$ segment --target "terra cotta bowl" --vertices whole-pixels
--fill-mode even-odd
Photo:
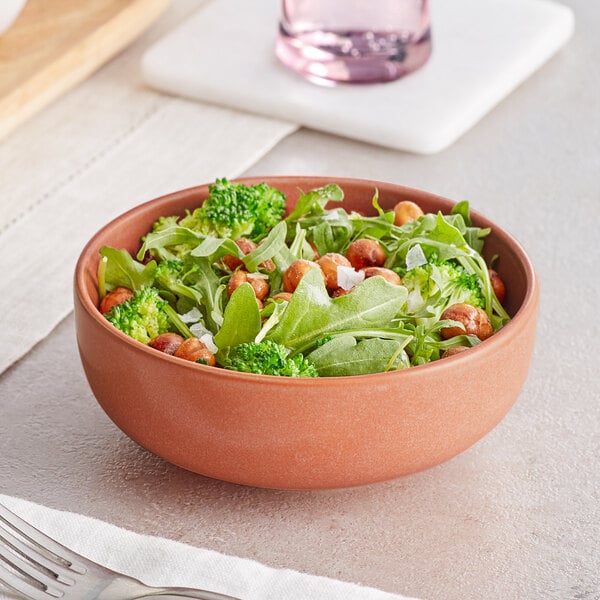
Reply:
[[[534,342],[538,292],[534,268],[520,245],[499,227],[475,212],[472,217],[476,225],[492,228],[485,250],[485,257],[500,256],[496,268],[508,288],[505,307],[513,318],[502,330],[470,351],[426,365],[388,373],[332,378],[284,378],[234,372],[181,360],[149,348],[118,331],[98,312],[97,269],[100,247],[108,245],[137,252],[140,238],[159,216],[181,213],[200,204],[209,192],[206,185],[170,194],[138,206],[109,223],[92,238],[80,256],[75,273],[75,317],[80,356],[93,393],[106,413],[128,436],[158,456],[184,468],[211,477],[253,486],[290,489],[338,488],[386,480],[432,467],[453,457],[470,447],[498,424],[516,400],[527,373]],[[271,177],[239,180],[252,185],[264,181],[284,191],[291,207],[298,197],[298,187],[306,190],[337,181],[345,192],[344,208],[371,212],[372,191],[378,187],[381,207],[390,208],[400,200],[413,199],[427,212],[449,212],[454,202],[429,193],[386,183],[353,179],[314,177]]]

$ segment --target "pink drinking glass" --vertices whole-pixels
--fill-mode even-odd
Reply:
[[[428,0],[282,0],[282,12],[279,34],[276,45],[276,54],[284,65],[318,83],[371,83],[395,80],[419,68],[427,62],[431,52],[430,24]]]

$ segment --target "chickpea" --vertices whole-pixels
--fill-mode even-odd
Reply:
[[[384,250],[380,244],[375,240],[365,238],[361,238],[351,243],[346,252],[346,257],[354,268],[358,270],[366,267],[375,266],[382,266],[387,258]]]
[[[375,276],[381,276],[387,281],[392,284],[397,285],[402,285],[402,281],[399,275],[393,271],[389,269],[381,267],[367,267],[361,270],[365,273],[365,279]]]
[[[113,307],[122,303],[133,297],[134,294],[132,290],[124,287],[118,287],[105,295],[100,304],[100,312],[104,314],[108,313]]]
[[[330,290],[334,290],[339,287],[338,284],[338,275],[337,270],[338,266],[351,267],[350,261],[342,255],[337,253],[328,253],[320,257],[316,262],[320,267],[325,277],[326,287]]]
[[[284,273],[283,278],[283,287],[286,292],[293,293],[304,275],[313,267],[320,267],[317,263],[303,259],[298,259],[289,266]]]
[[[233,273],[230,278],[228,282],[227,290],[228,296],[231,296],[238,287],[244,283],[248,282],[247,276],[247,272],[243,270],[238,270]]]
[[[256,296],[258,300],[262,301],[268,296],[270,289],[268,282],[263,275],[256,273],[247,273],[247,279],[253,288]]]
[[[259,274],[250,274],[247,272],[240,269],[240,270],[234,272],[229,280],[227,290],[229,296],[231,296],[235,290],[244,283],[250,283],[258,300],[263,300],[269,294],[269,283]]]
[[[175,352],[184,341],[183,337],[175,333],[164,333],[150,341],[149,346],[172,356]]]
[[[265,270],[270,273],[276,270],[276,266],[272,259],[268,259],[264,261],[258,265]],[[259,242],[259,246],[260,246],[264,243],[265,239],[264,239]]]
[[[489,269],[489,274],[492,288],[500,304],[503,304],[505,297],[506,291],[504,283],[496,271],[492,269]]]
[[[238,256],[228,254],[223,256],[222,260],[225,265],[232,271],[244,265],[242,261]],[[240,249],[244,255],[246,255],[253,251],[257,247],[255,243],[248,239],[244,238],[239,238],[241,239],[235,240],[235,243]]]
[[[331,298],[335,298],[347,295],[348,294],[354,290],[355,288],[348,290],[342,288],[338,288],[334,290],[333,290],[331,294]]]
[[[264,261],[258,265],[270,273],[274,271],[275,271],[276,267],[275,263],[270,259],[268,259]]]
[[[286,292],[281,292],[276,294],[271,298],[274,300],[280,300],[289,302],[290,301],[292,297],[292,293]]]
[[[415,203],[411,201],[402,201],[395,205],[394,210],[395,217],[394,218],[394,224],[397,226],[401,226],[409,222],[415,221],[424,214],[422,209]]]
[[[468,334],[475,335],[481,340],[485,340],[493,334],[493,328],[485,311],[465,303],[458,303],[449,307],[442,313],[441,320],[452,320],[460,322],[464,325],[465,331],[458,327],[450,327],[442,328],[440,332],[444,339],[448,339],[455,336]]]
[[[457,347],[453,347],[449,348],[442,353],[441,358],[445,358],[459,354],[469,349],[468,347],[464,346],[455,346]]]
[[[214,354],[197,338],[189,338],[184,340],[174,353],[173,356],[194,362],[201,362],[210,366],[214,366],[216,362]]]

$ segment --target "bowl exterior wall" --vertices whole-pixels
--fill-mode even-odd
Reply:
[[[172,195],[141,211],[129,213],[100,232],[85,249],[76,272],[75,311],[78,344],[82,363],[94,395],[110,418],[130,437],[154,453],[179,466],[204,475],[238,483],[270,488],[305,489],[345,487],[385,480],[432,467],[464,451],[491,430],[513,405],[526,377],[534,342],[537,301],[536,275],[520,262],[519,249],[505,247],[500,238],[501,259],[514,273],[515,282],[528,278],[529,291],[521,293],[519,316],[489,340],[465,354],[399,372],[342,378],[295,379],[254,376],[188,363],[157,352],[134,341],[114,329],[96,310],[95,273],[98,249],[106,243],[135,250],[139,237],[158,215],[177,211],[202,197],[204,190],[193,190]],[[350,187],[342,182],[350,204],[367,208],[376,182],[356,182]],[[406,188],[379,183],[383,206],[408,198]],[[435,196],[409,190],[419,203],[429,210],[441,202]],[[323,183],[322,179],[293,183],[307,189]]]

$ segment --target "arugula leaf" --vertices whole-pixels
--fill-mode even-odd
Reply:
[[[202,304],[199,308],[203,312],[205,324],[212,333],[216,334],[223,322],[223,313],[221,305],[221,299],[225,289],[224,285],[214,271],[209,261],[205,256],[193,259],[198,268],[186,275],[186,281],[188,285],[196,289],[201,294]]]
[[[221,328],[214,337],[214,342],[220,350],[243,343],[254,341],[261,328],[260,312],[253,288],[249,283],[242,283],[233,293],[225,309]]]
[[[472,224],[470,216],[470,209],[468,201],[464,200],[457,203],[455,205],[452,209],[451,212],[452,215],[461,215],[466,226],[470,227]]]
[[[156,268],[156,261],[151,261],[147,264],[143,264],[134,260],[129,253],[123,249],[119,250],[104,245],[100,250],[101,256],[106,259],[103,273],[106,289],[111,290],[117,287],[124,287],[136,291],[152,285],[154,280],[154,272]]]
[[[407,297],[407,288],[390,284],[381,277],[368,278],[349,294],[336,298],[330,298],[325,287],[320,269],[314,267],[304,275],[300,282],[279,322],[266,337],[298,352],[309,348],[319,339],[332,333],[367,328],[371,329],[388,327],[391,321],[400,311]]]
[[[256,271],[261,263],[272,258],[284,248],[287,232],[287,226],[285,222],[281,221],[272,229],[262,243],[254,250],[242,258],[243,263],[250,272]]]
[[[271,301],[261,313],[261,318],[265,316],[267,312],[269,312],[268,317],[264,322],[260,331],[257,335],[254,341],[259,342],[265,339],[270,330],[274,328],[279,322],[289,303],[285,301]]]
[[[209,257],[214,260],[228,254],[235,256],[240,256],[241,252],[239,248],[232,239],[224,238],[219,238],[210,236],[206,236],[190,253],[191,256],[196,257]]]
[[[189,244],[195,247],[206,237],[197,233],[190,229],[180,226],[168,226],[170,227],[153,232],[148,233],[145,237],[144,241],[137,256],[138,260],[142,260],[147,252],[152,249],[159,249],[168,246],[174,246],[182,244]]]
[[[302,217],[309,215],[319,215],[323,213],[328,202],[333,201],[340,202],[344,199],[344,194],[341,188],[336,184],[329,184],[323,187],[314,189],[303,195],[299,198],[294,209],[285,220],[288,222],[292,222]]]
[[[343,252],[349,243],[351,238],[355,235],[355,228],[348,214],[342,209],[335,209],[326,212],[323,216],[317,219],[311,219],[301,222],[302,226],[307,227],[309,230],[313,241],[320,255],[330,252]]]
[[[335,337],[330,341],[319,347],[309,354],[307,358],[314,363],[320,376],[338,376],[357,375],[382,372],[386,371],[393,367],[396,359],[404,347],[399,341],[374,338],[365,339],[359,342],[351,335],[344,335]]]

